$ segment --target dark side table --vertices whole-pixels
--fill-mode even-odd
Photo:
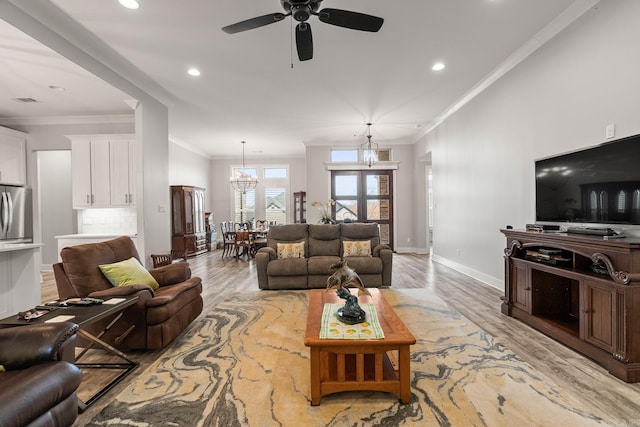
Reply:
[[[122,372],[94,394],[85,402],[78,398],[79,413],[83,411],[106,393],[128,375],[137,367],[138,363],[119,350],[99,338],[112,327],[122,316],[124,309],[136,303],[138,296],[127,296],[129,297],[112,298],[101,304],[93,305],[59,307],[44,315],[35,319],[27,320],[21,319],[16,315],[0,320],[0,327],[10,327],[59,321],[69,321],[79,325],[78,335],[89,341],[89,345],[83,348],[76,356],[75,364],[80,368],[95,369],[121,369]],[[94,346],[98,346],[125,361],[122,363],[79,363],[80,359]],[[103,319],[115,315],[114,319],[96,336],[86,331],[83,327]]]

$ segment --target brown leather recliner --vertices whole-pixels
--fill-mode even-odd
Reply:
[[[155,291],[145,285],[128,285],[114,287],[102,273],[98,265],[123,261],[133,257],[140,260],[135,246],[130,237],[123,236],[108,241],[72,246],[63,248],[60,253],[62,262],[53,265],[59,298],[80,297],[87,297],[105,298],[138,295],[137,303],[124,310],[123,317],[100,338],[104,341],[123,351],[134,349],[162,349],[182,333],[185,328],[201,313],[203,307],[201,278],[191,276],[191,271],[187,262],[180,262],[148,270],[161,287]],[[108,318],[82,328],[97,336],[113,318]]]
[[[37,324],[0,329],[0,363],[6,371],[0,373],[0,426],[6,427],[21,426],[71,426],[77,417],[78,403],[76,392],[82,378],[82,372],[73,362],[75,358],[75,344],[78,325],[67,322],[59,323]]]

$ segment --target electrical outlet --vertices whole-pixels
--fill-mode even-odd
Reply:
[[[456,249],[456,252],[457,256],[460,256],[460,249]]]
[[[606,138],[609,139],[614,138],[615,136],[615,124],[610,124],[606,126]]]
[[[161,204],[159,204],[158,207],[158,212],[161,213],[166,213],[167,211],[167,205]]]

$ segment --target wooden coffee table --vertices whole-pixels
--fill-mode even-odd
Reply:
[[[310,366],[311,404],[315,406],[320,404],[321,397],[335,392],[364,390],[390,392],[399,394],[401,402],[405,404],[410,402],[410,345],[415,344],[416,340],[377,289],[369,289],[371,296],[363,295],[358,297],[360,304],[371,303],[375,304],[376,311],[385,336],[383,339],[319,339],[324,304],[344,302],[333,290],[316,289],[310,292],[308,316],[304,345],[310,348]],[[357,295],[357,289],[352,289],[352,294]]]

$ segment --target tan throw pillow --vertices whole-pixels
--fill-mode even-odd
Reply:
[[[159,285],[155,279],[139,262],[134,256],[126,260],[111,264],[99,265],[100,270],[114,286],[120,286],[132,284],[146,284],[154,290],[158,289]]]
[[[280,258],[305,258],[304,242],[299,242],[297,243],[277,243],[277,256],[280,260]]]
[[[343,241],[343,257],[354,256],[371,256],[371,251],[370,240],[364,241]]]

